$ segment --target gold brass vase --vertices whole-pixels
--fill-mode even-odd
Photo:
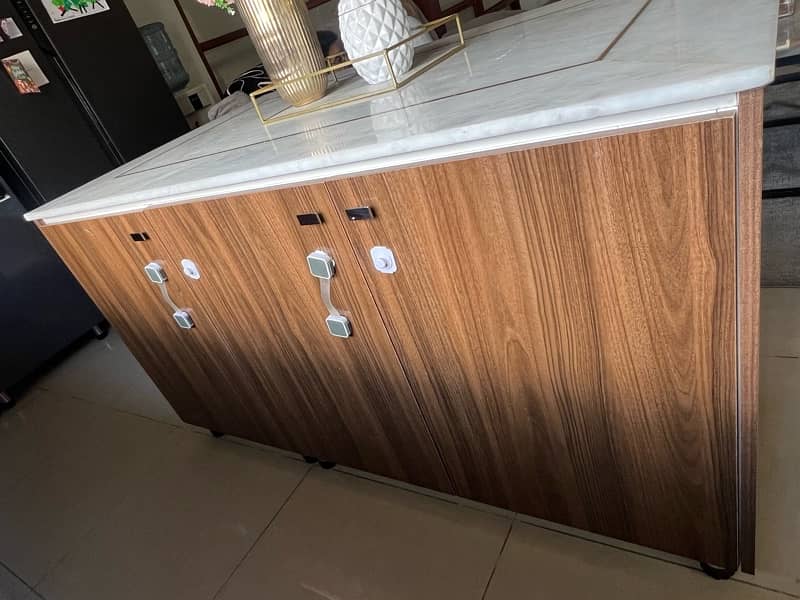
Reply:
[[[311,26],[307,7],[304,0],[237,0],[236,6],[267,72],[273,83],[290,81],[322,69],[326,66],[317,35]],[[327,75],[319,75],[276,88],[281,97],[294,106],[301,106],[322,98],[327,90]]]

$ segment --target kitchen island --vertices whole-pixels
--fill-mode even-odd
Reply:
[[[723,0],[566,0],[467,32],[467,48],[394,93],[263,127],[250,106],[209,124],[25,216],[35,221],[185,422],[699,560],[715,576],[754,570],[761,163],[761,90],[773,77],[778,3],[758,0],[731,9]],[[288,109],[272,94],[260,101],[265,116]]]

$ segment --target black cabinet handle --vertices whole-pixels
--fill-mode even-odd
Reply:
[[[296,215],[299,223],[302,226],[318,225],[323,223],[323,219],[321,213],[306,213]]]
[[[361,207],[351,208],[345,210],[348,219],[352,221],[369,220],[374,218],[374,214],[372,210],[369,206],[365,206]]]

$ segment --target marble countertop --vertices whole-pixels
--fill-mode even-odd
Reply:
[[[728,0],[564,0],[468,31],[467,48],[399,90],[367,100],[262,127],[251,105],[243,107],[127,164],[31,212],[25,218],[53,223],[138,211],[150,207],[292,185],[516,147],[626,127],[735,110],[737,92],[766,85],[773,79],[777,24],[776,0],[750,0],[732,5]],[[275,94],[268,94],[261,104],[264,114],[273,114],[287,108]]]

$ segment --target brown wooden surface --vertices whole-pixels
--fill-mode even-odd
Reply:
[[[222,46],[226,45],[243,38],[248,37],[248,32],[244,27],[239,29],[235,30],[199,43],[198,46],[198,50],[203,53],[208,52]]]
[[[170,271],[177,270],[181,258],[194,259],[203,274],[200,280],[185,280],[198,314],[204,315],[220,340],[231,350],[226,359],[248,367],[247,378],[263,391],[260,399],[279,430],[298,439],[292,450],[439,490],[452,491],[448,477],[340,223],[329,212],[325,224],[301,227],[295,215],[328,209],[328,198],[324,188],[301,188],[237,198],[184,205],[148,212],[148,233],[168,247]],[[321,248],[334,257],[338,270],[332,282],[333,304],[352,321],[353,336],[347,340],[330,336],[325,323],[327,313],[320,296],[319,281],[309,273],[306,255]]]
[[[761,227],[762,154],[763,134],[763,89],[740,94],[737,124],[738,176],[739,280],[739,387],[740,457],[740,543],[741,567],[744,572],[753,574],[755,570],[755,536],[756,524],[759,354]]]
[[[227,352],[208,332],[203,314],[192,311],[199,326],[192,330],[180,330],[172,317],[172,311],[164,302],[157,286],[149,282],[143,269],[149,262],[163,260],[166,254],[157,239],[136,243],[131,240],[129,233],[147,231],[147,224],[142,215],[128,215],[41,228],[44,234],[76,277],[122,337],[130,349],[183,420],[194,425],[284,446],[288,443],[279,437],[267,418],[257,413],[245,401],[244,385],[240,373],[220,369],[220,356]],[[179,306],[192,307],[176,269],[168,269],[168,288],[172,298]]]
[[[419,398],[459,494],[543,518],[720,565],[737,564],[736,517],[735,143],[733,118],[338,181],[327,185],[408,375]],[[389,245],[397,255],[400,270],[391,276],[372,269],[368,250],[375,245]],[[347,222],[343,209],[366,204],[375,208],[376,220]]]

